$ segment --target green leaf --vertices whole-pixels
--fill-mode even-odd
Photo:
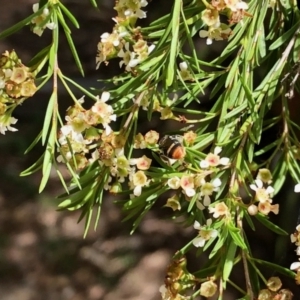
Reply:
[[[232,226],[228,226],[229,233],[233,240],[235,244],[241,248],[241,249],[246,250],[247,248],[247,246],[244,241],[242,237],[241,233],[239,229]]]
[[[280,235],[288,235],[288,233],[286,231],[282,229],[278,226],[268,220],[267,217],[259,213],[255,215],[256,219],[260,222],[266,227],[272,231]]]
[[[223,280],[226,281],[228,280],[231,273],[232,269],[234,265],[234,261],[237,247],[235,241],[234,243],[231,239],[230,242],[230,243],[228,247],[227,246],[227,251],[225,260],[223,268]]]
[[[97,4],[96,0],[90,0],[91,3],[93,7],[97,8]]]
[[[60,10],[57,10],[56,13],[57,16],[60,24],[61,24],[63,28],[65,33],[69,33],[70,35],[71,31],[66,23],[64,19],[64,17]]]
[[[247,222],[252,230],[255,231],[255,227],[250,216],[249,216],[248,212],[245,212],[244,217],[245,215],[245,220],[246,218]]]
[[[213,249],[210,253],[209,255],[209,259],[210,259],[217,254],[218,250],[223,247],[226,241],[228,235],[228,231],[226,226],[224,226],[219,234],[217,243],[215,245]],[[209,246],[208,242],[205,248],[204,246],[204,248],[205,250],[207,246]],[[212,238],[211,240],[213,241]]]
[[[43,174],[41,182],[39,188],[39,193],[41,193],[44,189],[47,183],[50,176],[52,165],[52,150],[51,148],[47,148],[44,155],[42,172]]]
[[[76,64],[82,76],[84,76],[84,73],[82,65],[80,60],[76,49],[72,39],[71,36],[71,34],[67,32],[65,32],[66,37],[71,51],[74,58]]]
[[[25,150],[24,154],[26,154],[30,152],[38,142],[41,138],[42,136],[42,130],[36,137],[27,149]]]
[[[194,273],[194,275],[198,278],[206,278],[211,276],[215,274],[217,269],[218,269],[218,265],[214,265],[210,266],[206,268],[201,268],[201,270]]]
[[[173,82],[175,73],[174,69],[175,65],[175,60],[177,55],[178,49],[178,45],[179,39],[178,41],[179,33],[180,12],[181,8],[181,0],[175,0],[173,12],[172,17],[172,23],[171,21],[172,27],[172,36],[170,48],[169,60],[167,68],[166,80],[166,84],[167,86],[171,86]]]
[[[59,6],[64,13],[77,29],[80,27],[79,24],[74,16],[62,3],[63,2],[58,2]]]
[[[233,63],[230,67],[225,83],[225,88],[227,88],[232,84],[234,77],[239,75],[239,72],[238,67],[241,62],[238,58],[236,58]]]
[[[257,263],[265,266],[271,269],[273,272],[276,271],[279,273],[291,278],[294,279],[296,274],[295,273],[295,272],[289,269],[283,267],[277,264],[273,263],[258,259],[252,258],[251,259],[251,260]]]
[[[42,145],[45,145],[45,141],[46,141],[49,130],[49,129],[53,114],[54,106],[57,100],[57,95],[55,91],[52,92],[54,93],[52,93],[49,101],[48,104],[45,116],[42,132]]]
[[[247,100],[248,100],[248,102],[250,109],[253,109],[255,105],[255,102],[252,95],[253,95],[253,91],[250,90],[250,89],[244,80],[244,79],[241,75],[239,78],[241,82],[245,92]]]
[[[40,51],[32,58],[28,64],[28,67],[32,67],[39,63],[46,57],[49,55],[49,52],[51,48],[51,45],[49,45],[47,46]]]
[[[161,68],[165,62],[166,56],[164,53],[157,55],[157,53],[153,53],[155,54],[155,56],[150,54],[149,59],[145,60],[139,67],[138,69],[142,71],[145,71],[149,69],[153,66],[155,66],[159,65]]]
[[[87,234],[88,230],[90,226],[92,216],[93,212],[92,205],[88,205],[86,209],[87,210],[86,215],[86,219],[85,226],[84,235],[83,237],[85,238]],[[84,210],[83,211],[84,213]]]
[[[293,62],[295,63],[299,63],[299,59],[300,47],[300,35],[297,35],[293,49]]]
[[[20,173],[20,176],[27,176],[32,174],[36,172],[41,169],[43,164],[42,164],[44,156],[44,153],[37,161],[28,168]]]
[[[277,140],[273,142],[259,150],[254,153],[255,156],[259,156],[264,154],[281,143],[283,141],[280,139],[278,140]]]
[[[241,113],[242,112],[248,107],[247,102],[243,102],[243,104],[238,106],[238,107],[235,108],[231,111],[225,115],[224,119],[229,119]]]
[[[295,25],[283,34],[275,41],[269,46],[269,50],[274,50],[278,48],[286,42],[289,41],[299,27],[300,21],[298,21]]]
[[[274,171],[273,172],[273,181],[272,186],[274,189],[274,194],[277,194],[281,188],[284,183],[286,179],[288,167],[288,165],[285,158],[284,153],[277,151],[277,153],[274,153],[277,155],[276,159],[277,159]]]
[[[67,196],[58,206],[59,209],[71,209],[73,210],[78,209],[85,205],[89,200],[91,200],[94,195],[94,190],[98,183],[99,182],[95,181],[93,183],[79,191],[73,194]]]

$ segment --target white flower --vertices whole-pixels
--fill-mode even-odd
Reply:
[[[194,229],[199,230],[198,237],[196,237],[193,241],[194,246],[197,247],[203,247],[205,244],[205,242],[212,238],[213,238],[217,237],[218,233],[217,230],[209,228],[212,222],[212,220],[210,219],[208,219],[205,226],[201,226],[199,222],[197,221],[194,222]]]
[[[196,192],[195,193],[194,182],[194,177],[190,175],[185,175],[181,177],[180,181],[180,185],[184,192],[188,197],[192,197],[194,196]]]
[[[135,173],[130,175],[130,185],[132,189],[133,187],[133,194],[136,196],[140,196],[142,191],[142,187],[148,185],[150,181],[147,178],[147,177],[143,171],[138,171]]]
[[[229,158],[225,157],[220,158],[220,156],[218,155],[222,150],[222,148],[218,146],[214,148],[214,153],[209,153],[206,157],[204,161],[203,159],[200,163],[200,167],[204,169],[206,169],[210,167],[215,167],[219,165],[224,165],[224,166],[228,165],[230,161]]]
[[[213,217],[215,218],[219,218],[221,216],[226,216],[229,212],[227,205],[223,202],[219,203],[218,203],[214,206],[216,207],[209,207],[209,212],[212,213],[213,213]]]
[[[219,191],[219,189],[221,185],[222,181],[218,178],[216,178],[210,182],[205,182],[204,178],[203,181],[203,183],[201,187],[201,196],[204,196],[204,198],[203,202],[204,206],[209,206],[211,202],[210,196],[215,192]]]
[[[14,132],[19,130],[15,128],[10,126],[10,125],[15,124],[18,120],[15,118],[4,115],[0,117],[0,133],[4,135],[6,131],[10,131]]]
[[[207,29],[209,30],[200,30],[199,33],[200,37],[203,38],[207,38],[206,43],[208,45],[212,44],[213,40],[219,41],[228,38],[228,37],[231,33],[231,29],[230,28],[226,28],[222,29],[222,26],[217,27],[213,26],[211,26]],[[220,24],[216,24],[216,26],[218,25]]]
[[[124,63],[125,67],[126,65],[125,70],[127,71],[131,71],[132,67],[133,68],[140,63],[140,59],[137,58],[137,54],[134,52],[129,50],[129,44],[128,41],[125,45],[125,52],[122,48],[119,52],[117,56],[123,59],[119,62],[120,69]]]
[[[173,177],[167,180],[169,181],[167,182],[169,187],[172,189],[178,189],[180,186],[180,178],[176,176]]]
[[[263,184],[262,180],[258,179],[255,180],[256,185],[251,183],[250,188],[256,192],[256,197],[259,202],[263,203],[267,201],[271,203],[272,201],[271,197],[269,196],[274,192],[274,188],[272,186],[268,186],[265,190],[264,186],[263,188]]]

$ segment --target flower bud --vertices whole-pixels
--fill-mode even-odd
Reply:
[[[282,284],[282,283],[279,277],[272,277],[268,279],[267,286],[269,289],[270,290],[275,292],[279,290],[281,288]]]
[[[206,297],[211,297],[216,293],[217,289],[217,285],[212,281],[209,281],[202,283],[200,289],[200,295]]]

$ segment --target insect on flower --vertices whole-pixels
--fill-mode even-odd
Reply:
[[[174,160],[178,160],[184,158],[186,154],[186,153],[185,149],[183,145],[183,136],[179,135],[164,135],[160,140],[158,144],[160,149],[162,153],[162,157],[165,158],[169,158]]]

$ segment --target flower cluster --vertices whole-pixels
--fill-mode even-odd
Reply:
[[[257,214],[258,211],[265,215],[267,215],[271,212],[278,215],[279,209],[279,204],[272,205],[272,195],[274,192],[274,188],[269,185],[272,181],[272,177],[271,172],[267,169],[260,169],[254,184],[251,184],[250,187],[254,192],[255,190],[255,195],[253,200],[251,204],[249,205],[248,210],[249,214],[253,215]],[[257,206],[253,203],[259,202]]]
[[[96,64],[98,68],[102,62],[108,63],[108,60],[115,57],[119,57],[121,59],[119,64],[120,68],[124,65],[126,71],[131,72],[139,64],[147,58],[154,48],[154,45],[148,45],[137,28],[133,30],[129,27],[135,24],[137,18],[146,18],[146,13],[141,8],[145,7],[148,3],[146,0],[123,0],[116,3],[115,10],[117,11],[118,15],[113,19],[116,23],[111,33],[106,32],[101,35],[101,39],[97,46],[98,50],[98,53],[96,57]]]
[[[199,222],[197,221],[195,221],[194,225],[194,229],[198,230],[199,231],[198,235],[193,241],[194,246],[197,247],[204,247],[205,244],[208,240],[216,238],[218,235],[218,231],[214,229],[211,228],[212,220],[213,219],[208,219],[206,223],[206,225],[201,226]]]
[[[178,259],[174,259],[167,269],[165,281],[165,284],[161,286],[159,290],[161,294],[162,300],[179,300],[190,299],[190,297],[183,296],[181,293],[187,289],[195,286],[195,277],[190,273],[188,271],[186,267],[186,261],[185,257]]]
[[[56,24],[53,22],[51,22],[51,15],[49,10],[46,6],[41,13],[41,14],[33,18],[31,21],[33,25],[33,32],[39,36],[41,36],[46,27],[51,30],[52,30],[56,28]],[[33,12],[36,13],[39,9],[39,3],[35,3],[34,5],[33,3]]]
[[[293,295],[291,291],[287,289],[281,289],[282,283],[279,277],[270,277],[267,282],[267,288],[259,291],[258,297],[257,299],[271,300],[278,299],[292,299]]]
[[[116,121],[116,116],[113,112],[112,106],[105,103],[109,100],[110,94],[107,92],[103,92],[101,96],[89,110],[85,110],[81,105],[84,101],[82,97],[73,107],[71,107],[67,110],[66,121],[67,121],[65,125],[60,128],[59,139],[60,146],[59,151],[62,154],[56,159],[60,162],[69,162],[76,169],[83,169],[89,162],[86,156],[92,147],[92,142],[100,139],[100,135],[96,127],[101,124],[104,129],[102,135],[102,140],[104,136],[109,136],[112,132],[110,125],[111,121]],[[105,155],[111,157],[108,149],[104,147],[106,152]],[[75,161],[72,158],[74,155]]]
[[[18,121],[18,120],[11,116],[13,111],[17,105],[21,104],[26,98],[33,96],[36,91],[36,87],[34,81],[34,75],[30,72],[29,68],[22,64],[14,50],[10,52],[6,51],[1,55],[0,62],[0,133],[4,135],[6,131],[16,131],[18,130],[10,126]]]
[[[292,243],[294,243],[297,247],[296,249],[296,253],[299,257],[300,256],[300,225],[297,225],[296,230],[293,234],[291,234],[290,238]],[[297,284],[300,285],[300,257],[299,260],[299,261],[291,264],[290,269],[296,271],[297,273],[295,279]]]
[[[220,18],[220,13],[226,14],[229,20],[229,24],[234,24],[239,22],[243,19],[244,15],[250,15],[246,13],[248,6],[246,2],[239,0],[212,0],[210,4],[208,4],[206,9],[202,13],[202,20],[204,24],[208,26],[208,30],[200,30],[199,34],[201,38],[207,38],[206,44],[212,44],[213,40],[222,40],[226,39],[230,36],[232,32],[230,28],[227,24],[221,23]]]
[[[203,210],[211,204],[211,198],[214,193],[218,192],[222,183],[220,178],[218,177],[209,178],[211,174],[218,173],[218,166],[227,166],[229,163],[229,158],[226,157],[220,158],[218,154],[223,150],[219,147],[215,147],[214,153],[209,153],[204,160],[200,161],[199,165],[202,170],[196,173],[191,173],[185,172],[181,177],[173,176],[166,182],[171,190],[180,190],[187,200],[189,200],[193,197],[196,197],[196,204],[199,210]],[[173,196],[167,200],[167,205],[173,209],[180,209],[179,197]],[[209,207],[210,212],[213,213],[215,218],[217,218],[222,215],[222,209],[219,202],[215,207]],[[187,144],[193,144],[195,136],[191,131],[186,133],[183,137],[187,142]]]

